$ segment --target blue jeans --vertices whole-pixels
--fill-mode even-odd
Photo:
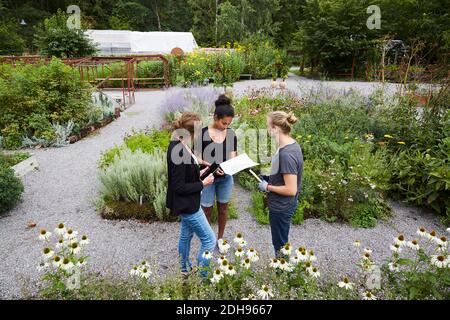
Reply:
[[[280,250],[287,242],[288,244],[288,239],[291,222],[292,217],[296,210],[298,203],[299,202],[295,201],[295,205],[292,206],[287,210],[283,212],[269,212],[269,218],[271,230],[272,237],[272,241],[274,248],[276,256],[279,258]]]
[[[203,210],[200,208],[195,214],[181,214],[181,225],[179,243],[178,249],[181,261],[181,272],[188,272],[192,267],[192,265],[189,258],[190,254],[191,241],[193,237],[194,233],[198,236],[201,242],[201,246],[197,257],[198,267],[207,267],[211,261],[203,258],[203,253],[206,251],[213,252],[216,244],[216,239],[213,231],[207,220]],[[203,277],[207,277],[208,273],[205,269],[199,273]]]
[[[201,206],[205,208],[209,208],[214,206],[215,197],[218,203],[225,204],[230,201],[232,193],[234,182],[233,176],[229,175],[223,175],[225,176],[215,178],[214,183],[210,185],[203,189],[201,196]]]

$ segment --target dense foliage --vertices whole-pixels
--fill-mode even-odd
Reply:
[[[36,32],[34,38],[34,43],[36,47],[41,55],[51,57],[66,58],[83,57],[93,55],[97,50],[92,42],[84,33],[84,29],[69,29],[67,26],[68,15],[67,15],[58,10],[58,13],[49,18],[44,20],[41,24],[36,27]]]
[[[272,259],[265,259],[251,243],[247,243],[242,233],[237,233],[231,244],[218,243],[219,255],[207,251],[203,253],[204,257],[210,260],[210,265],[206,267],[207,277],[203,280],[197,272],[184,277],[179,273],[171,273],[163,278],[154,274],[158,269],[158,265],[144,260],[132,267],[127,278],[120,278],[95,274],[87,270],[87,265],[93,263],[85,253],[90,241],[87,235],[82,235],[79,240],[73,236],[78,232],[60,223],[55,230],[61,239],[53,239],[51,233],[42,228],[38,236],[44,243],[41,261],[37,269],[42,273],[41,282],[25,298],[42,299],[56,299],[155,300],[321,300],[326,299],[335,300],[424,300],[449,300],[450,263],[447,237],[438,235],[435,230],[429,231],[422,228],[417,229],[417,238],[408,239],[402,234],[395,237],[389,247],[392,252],[391,258],[378,266],[371,248],[367,247],[360,248],[362,242],[354,241],[355,250],[347,253],[347,258],[355,264],[350,277],[320,263],[322,258],[316,256],[314,250],[301,245],[297,247],[288,243],[281,250],[282,256]],[[77,274],[77,283],[70,280]],[[260,309],[265,307],[256,305],[252,307]]]
[[[425,1],[385,0],[372,1],[364,0],[302,0],[298,1],[278,0],[220,0],[216,1],[202,0],[192,0],[181,2],[177,0],[126,0],[114,1],[110,0],[92,1],[83,0],[77,2],[81,10],[83,25],[93,29],[125,29],[141,31],[192,31],[200,46],[224,46],[229,42],[233,46],[255,36],[262,35],[269,37],[278,47],[301,52],[303,65],[310,66],[326,73],[335,73],[350,69],[353,55],[356,55],[356,72],[363,76],[367,61],[377,65],[380,61],[380,39],[386,36],[401,41],[409,51],[416,40],[424,44],[418,53],[419,59],[415,59],[414,64],[421,65],[439,64],[444,66],[448,59],[447,51],[450,46],[450,9],[448,1],[440,0]],[[83,51],[77,48],[88,48],[81,39],[63,32],[50,32],[50,21],[57,21],[57,14],[38,28],[37,37],[38,48],[34,47],[32,41],[35,32],[34,27],[60,10],[64,11],[72,2],[64,0],[49,2],[26,2],[22,4],[8,0],[2,0],[0,4],[2,20],[19,21],[24,20],[27,24],[18,26],[5,25],[11,36],[17,38],[16,34],[25,40],[25,45],[32,51],[47,46],[49,54],[79,55]],[[372,13],[366,11],[370,5],[379,5],[381,16],[381,29],[368,29],[366,23]],[[5,53],[19,53],[23,51],[23,41],[19,40],[11,47],[5,46]],[[61,39],[75,39],[76,47],[72,54],[67,51],[69,44]],[[52,39],[59,43],[50,50],[48,42],[41,39]],[[400,54],[399,59],[405,58]]]
[[[82,81],[78,71],[66,65],[54,57],[49,64],[27,65],[19,65],[15,67],[5,64],[0,67],[0,98],[2,105],[0,112],[0,135],[2,139],[3,146],[8,149],[37,145],[48,146],[61,146],[67,144],[67,138],[72,134],[77,134],[87,125],[101,122],[104,117],[114,114],[115,104],[102,94],[93,94],[91,86],[87,83]]]
[[[18,203],[21,198],[24,188],[21,180],[15,175],[14,171],[10,168],[10,164],[0,155],[0,215],[11,209]]]
[[[272,110],[293,111],[301,121],[294,127],[293,137],[301,144],[305,160],[302,192],[299,201],[299,209],[293,221],[301,222],[304,215],[318,216],[330,221],[343,220],[360,227],[373,227],[378,219],[388,217],[390,210],[385,200],[388,195],[404,199],[411,203],[432,208],[441,215],[445,223],[449,222],[449,209],[450,171],[448,155],[448,126],[449,108],[444,102],[448,97],[448,87],[434,93],[426,108],[416,108],[417,100],[401,95],[393,97],[387,104],[377,91],[369,100],[352,91],[343,95],[328,89],[312,91],[300,100],[294,93],[269,90],[254,90],[235,102],[239,118],[233,126],[240,129],[265,129],[266,114]],[[270,155],[274,150],[265,147],[268,143],[263,136],[249,135],[245,134],[239,138],[245,151],[260,163],[268,163],[267,149]],[[267,223],[267,209],[261,203],[262,195],[254,194],[252,211],[260,223]],[[251,175],[240,174],[238,180],[245,187],[254,191]],[[268,166],[262,165],[261,171],[266,171]]]

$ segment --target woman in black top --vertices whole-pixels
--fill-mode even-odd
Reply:
[[[197,258],[199,267],[204,267],[208,265],[210,261],[209,253],[213,251],[216,243],[216,239],[210,225],[207,220],[203,211],[200,206],[200,198],[202,189],[214,183],[214,178],[212,174],[202,181],[200,179],[201,172],[197,157],[193,153],[190,146],[193,140],[195,122],[200,121],[200,117],[194,113],[185,113],[173,125],[174,132],[167,151],[168,183],[166,202],[166,206],[174,213],[180,215],[181,219],[181,228],[178,248],[179,252],[182,272],[187,273],[192,269],[192,265],[189,259],[191,239],[195,233],[200,238],[201,246]],[[199,273],[204,277],[207,277],[207,271],[204,270]]]
[[[210,126],[202,128],[201,144],[201,154],[198,155],[206,165],[214,163],[219,164],[232,158],[237,155],[237,139],[233,130],[229,127],[234,117],[234,109],[231,105],[231,100],[224,95],[220,95],[215,103],[214,122]],[[227,175],[219,168],[215,174],[215,182],[202,191],[201,201],[201,205],[209,222],[211,223],[212,212],[215,200],[217,201],[218,217],[218,238],[220,242],[223,237],[228,213],[228,206],[232,193],[234,181],[232,175]]]

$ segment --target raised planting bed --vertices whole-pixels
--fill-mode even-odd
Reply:
[[[70,144],[72,144],[86,137],[101,128],[104,127],[112,122],[116,119],[120,117],[121,113],[121,110],[118,106],[115,110],[114,116],[105,117],[100,123],[93,124],[86,127],[80,130],[79,134],[75,135],[71,135],[68,139]]]

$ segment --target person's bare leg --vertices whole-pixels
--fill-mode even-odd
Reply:
[[[213,207],[207,207],[209,208],[202,207],[203,210],[208,221],[211,226],[212,223],[212,215]]]
[[[220,204],[222,203],[217,202],[218,216],[218,226],[219,224],[218,231],[218,239],[223,239],[223,237],[228,216],[228,203]]]

